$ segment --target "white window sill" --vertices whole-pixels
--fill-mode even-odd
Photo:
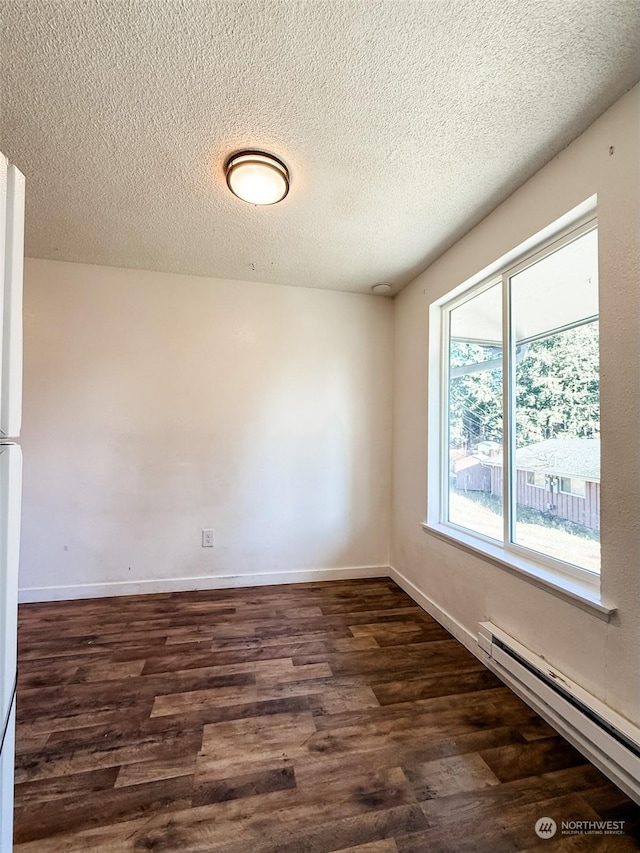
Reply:
[[[480,542],[473,536],[445,525],[433,525],[426,523],[420,523],[425,532],[486,560],[521,577],[531,583],[569,601],[584,610],[607,622],[615,612],[617,608],[606,605],[601,601],[597,582],[591,583],[578,577],[571,577],[560,572],[529,562],[518,555],[509,553],[499,546],[484,541]]]

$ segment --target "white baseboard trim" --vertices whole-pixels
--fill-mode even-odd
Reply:
[[[419,605],[472,653],[478,657],[480,657],[477,639],[474,635],[452,616],[441,608],[411,581],[394,567],[390,567],[389,576]]]
[[[19,590],[19,603],[30,603],[143,594],[237,588],[257,586],[313,582],[348,579],[387,577],[391,576],[389,566],[357,566],[349,567],[244,574],[123,581],[102,583],[23,588]]]

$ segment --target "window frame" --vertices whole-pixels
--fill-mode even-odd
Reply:
[[[559,476],[559,493],[579,498],[586,499],[586,480],[581,478],[573,477]],[[582,492],[577,492],[573,490],[573,483],[582,483],[583,487]],[[568,480],[570,484],[569,492],[563,488],[563,482]]]
[[[493,562],[524,573],[553,586],[558,586],[592,602],[599,601],[601,572],[596,572],[535,551],[513,541],[516,521],[515,502],[516,496],[515,475],[510,472],[515,456],[515,345],[511,330],[511,278],[598,227],[596,200],[594,196],[483,271],[431,303],[430,310],[428,453],[428,478],[427,513],[424,528],[486,557]],[[449,316],[451,311],[497,283],[502,287],[503,448],[503,537],[502,542],[449,521],[449,403]],[[580,325],[598,319],[599,315],[581,321]]]
[[[527,478],[526,479],[526,485],[530,487],[542,489],[547,490],[547,481],[546,474],[533,471],[526,471]],[[541,477],[544,481],[542,484],[534,482],[536,477]],[[528,478],[533,477],[533,482]]]

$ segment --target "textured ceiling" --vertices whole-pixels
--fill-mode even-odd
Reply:
[[[426,0],[420,3],[395,0],[201,2],[186,0],[3,0],[0,149],[23,169],[28,179],[27,253],[31,256],[228,278],[367,292],[378,281],[391,281],[397,291],[573,139],[640,78],[640,8],[636,0]],[[292,178],[291,193],[279,206],[258,209],[236,200],[226,189],[222,167],[225,157],[242,146],[270,149],[289,164]]]

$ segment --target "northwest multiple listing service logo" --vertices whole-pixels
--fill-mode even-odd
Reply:
[[[625,821],[603,820],[571,820],[560,822],[560,834],[565,836],[570,835],[625,835]],[[536,833],[541,839],[552,839],[558,831],[558,825],[553,818],[545,816],[537,820],[534,827]]]
[[[535,827],[535,831],[538,836],[544,839],[550,839],[556,834],[557,828],[556,822],[551,817],[541,817],[536,822]]]

